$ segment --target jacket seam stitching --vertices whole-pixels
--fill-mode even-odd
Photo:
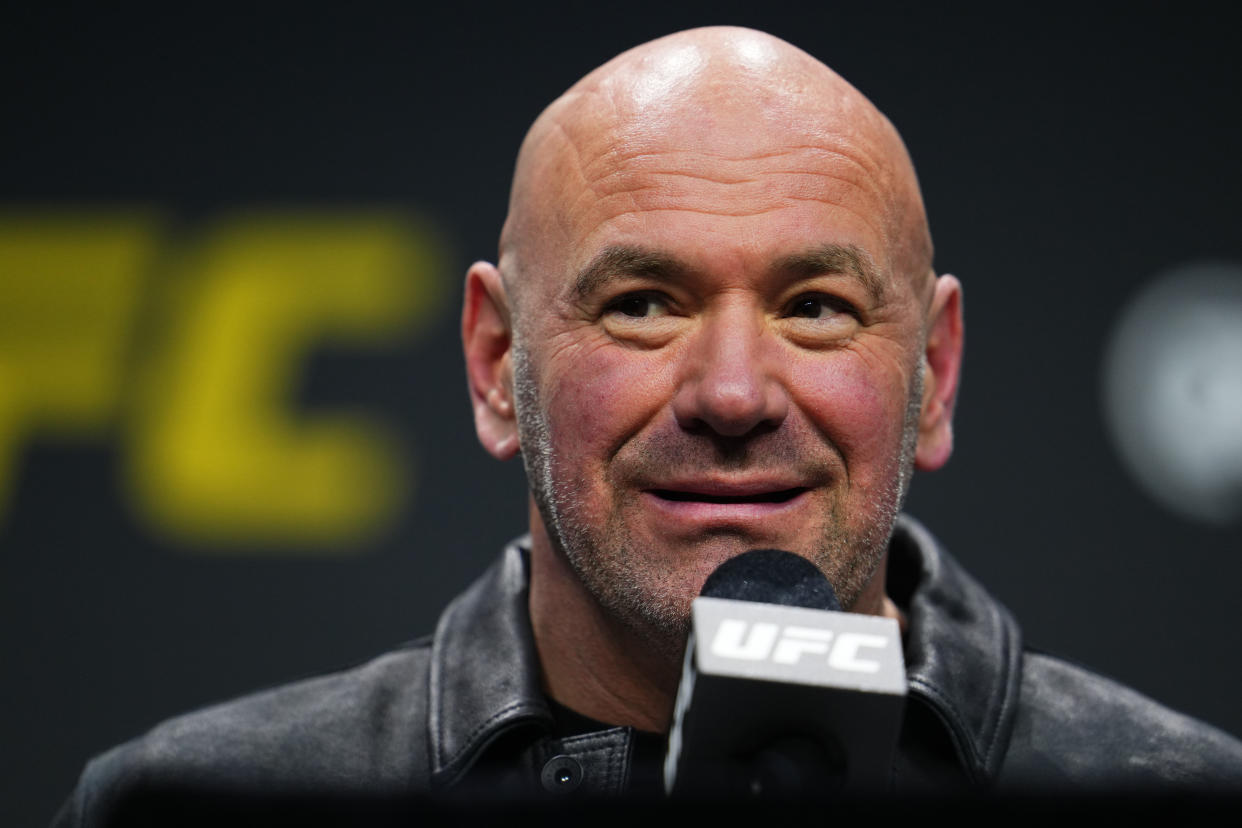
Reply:
[[[429,715],[432,721],[432,738],[436,770],[440,770],[447,765],[444,732],[444,717],[441,709],[443,692],[441,687],[444,655],[441,630],[447,631],[453,623],[460,605],[460,597],[450,604],[433,639],[432,660],[429,673],[429,681],[431,697],[429,701]]]
[[[513,711],[526,707],[529,703],[524,700],[510,703],[494,713],[471,731],[464,741],[464,746],[445,762],[445,767],[449,767],[455,763],[464,755],[470,752],[478,735],[492,727],[496,721],[503,718]]]
[[[979,777],[979,768],[983,763],[973,740],[970,736],[970,729],[965,726],[953,707],[948,696],[934,686],[921,679],[913,679],[909,684],[921,690],[937,702],[933,707],[937,713],[948,725],[954,741],[960,750],[964,750],[969,760],[971,777]]]
[[[1002,669],[998,673],[999,692],[1001,700],[1000,708],[993,722],[993,726],[986,752],[987,769],[990,773],[997,758],[996,753],[1000,746],[1000,737],[1002,726],[1012,708],[1013,701],[1011,697],[1016,694],[1008,692],[1011,676],[1010,656],[1013,644],[1008,626],[998,607],[992,604],[991,610],[1001,634],[999,662]]]
[[[984,725],[986,729],[990,723],[990,732],[986,732],[983,756],[986,770],[991,768],[992,756],[1000,726],[1000,722],[1005,710],[1005,696],[1002,690],[1007,683],[1008,663],[1006,656],[1008,648],[1008,640],[1003,622],[996,607],[993,605],[988,607],[990,619],[994,628],[999,631],[998,651],[993,654],[999,666],[990,698],[994,699],[999,696],[1001,700],[998,711],[988,710]],[[989,708],[994,708],[998,705],[989,704]]]

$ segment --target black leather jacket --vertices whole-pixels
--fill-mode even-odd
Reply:
[[[541,687],[527,609],[527,557],[519,541],[506,548],[499,562],[447,608],[432,635],[350,671],[284,686],[177,718],[91,761],[57,819],[57,825],[96,825],[135,792],[281,797],[338,796],[340,801],[494,801],[572,788],[575,795],[625,793],[634,733],[620,726],[564,739],[554,736],[553,719]],[[1136,692],[1057,658],[1023,649],[1019,628],[1008,612],[950,558],[921,524],[902,515],[889,551],[889,594],[909,615],[905,647],[909,692],[892,787],[901,795],[973,790],[1068,792],[1242,791],[1242,743],[1212,727],[1166,709]]]

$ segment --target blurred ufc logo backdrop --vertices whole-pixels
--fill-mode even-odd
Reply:
[[[0,524],[10,518],[26,447],[33,442],[116,443],[118,486],[144,530],[197,549],[227,552],[233,545],[332,552],[387,525],[408,494],[416,473],[397,444],[401,437],[365,408],[331,407],[309,412],[294,405],[308,355],[323,343],[377,351],[419,330],[445,304],[443,252],[424,222],[397,210],[237,210],[186,225],[156,211],[131,209],[23,210],[11,207],[0,214]]]

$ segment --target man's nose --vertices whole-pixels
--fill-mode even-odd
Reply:
[[[680,426],[691,431],[706,429],[725,437],[742,437],[756,430],[768,430],[779,425],[788,413],[789,400],[779,374],[781,356],[776,338],[764,331],[762,321],[734,315],[704,323],[686,357],[681,383],[674,399],[674,413]]]

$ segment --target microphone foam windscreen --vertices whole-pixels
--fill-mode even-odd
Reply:
[[[700,593],[704,597],[738,600],[841,612],[840,603],[830,583],[820,570],[808,560],[791,552],[774,549],[758,549],[745,552],[722,563],[706,580]]]

